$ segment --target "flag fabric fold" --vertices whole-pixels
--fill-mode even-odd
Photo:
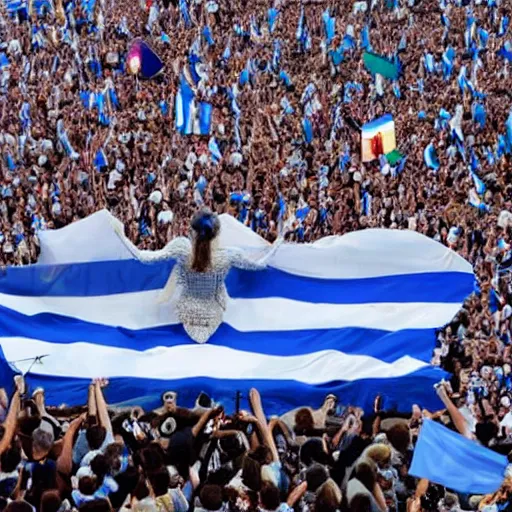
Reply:
[[[263,395],[270,414],[278,414],[294,407],[321,402],[327,393],[335,393],[341,401],[371,409],[376,393],[383,397],[385,408],[399,407],[408,410],[415,403],[432,410],[441,406],[431,386],[446,375],[430,365],[436,329],[452,320],[467,295],[473,291],[474,276],[471,265],[448,248],[413,231],[368,230],[322,239],[312,244],[282,244],[269,261],[269,268],[257,273],[232,268],[226,282],[229,298],[222,325],[205,346],[191,341],[177,319],[172,302],[161,303],[159,299],[175,262],[167,261],[145,265],[134,259],[111,227],[118,222],[106,211],[102,211],[59,230],[39,232],[41,255],[37,265],[10,267],[0,279],[0,343],[8,362],[46,355],[42,363],[32,367],[27,377],[30,386],[43,386],[49,404],[73,403],[83,400],[91,379],[102,375],[110,380],[106,398],[113,404],[141,397],[158,405],[162,391],[172,389],[178,392],[181,405],[191,405],[202,390],[231,408],[237,389],[244,393],[255,385]],[[219,246],[243,251],[248,258],[259,259],[271,246],[259,236],[232,217],[222,214]]]

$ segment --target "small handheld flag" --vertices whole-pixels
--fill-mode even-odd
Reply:
[[[440,167],[440,163],[435,150],[433,143],[431,143],[424,149],[424,160],[427,167],[433,170],[437,171]]]
[[[386,78],[390,80],[394,80],[398,79],[400,73],[398,64],[380,55],[371,52],[365,51],[363,55],[363,60],[364,64],[368,71],[374,75],[379,74]]]
[[[158,55],[150,48],[148,44],[138,38],[137,40],[133,41],[128,52],[127,63],[128,69],[132,74],[137,75],[144,79],[150,79],[155,77],[162,72],[164,66],[162,61]]]
[[[362,126],[362,139],[361,144],[362,158],[363,162],[368,162],[377,158],[381,155],[386,155],[396,149],[396,145],[395,126],[393,118],[389,113],[377,119]]]

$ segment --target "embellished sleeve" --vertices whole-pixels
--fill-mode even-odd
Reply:
[[[243,251],[235,249],[229,249],[228,253],[229,255],[229,262],[230,266],[241,269],[246,270],[254,270],[252,271],[262,270],[266,268],[266,263],[261,260],[253,260],[249,258],[245,255]]]
[[[138,250],[137,258],[143,263],[149,263],[147,264],[173,259],[182,260],[187,259],[191,252],[191,245],[189,240],[184,237],[178,237],[167,244],[163,249],[155,251],[143,250]]]

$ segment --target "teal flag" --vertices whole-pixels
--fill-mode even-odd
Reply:
[[[365,51],[363,55],[363,61],[366,68],[374,75],[379,74],[386,78],[390,80],[396,80],[399,76],[399,69],[398,64],[384,57],[377,54],[371,52]]]

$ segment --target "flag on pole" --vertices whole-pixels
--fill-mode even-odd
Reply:
[[[469,197],[468,202],[469,204],[483,213],[487,213],[490,211],[490,207],[484,203],[474,188],[469,191]]]
[[[424,161],[428,168],[436,171],[440,168],[440,164],[433,142],[427,145],[424,151]]]
[[[324,26],[325,40],[326,44],[329,45],[335,36],[335,32],[336,18],[330,16],[328,7],[322,14],[322,18]]]
[[[374,75],[378,74],[390,80],[397,80],[400,73],[398,64],[396,61],[392,61],[380,55],[367,51],[365,51],[363,55],[363,62],[368,71]]]
[[[195,93],[185,78],[183,73],[180,78],[180,85],[175,100],[175,125],[178,131],[183,135],[210,135],[213,107],[209,102],[200,102],[196,101]]]
[[[222,157],[222,153],[220,151],[219,147],[215,138],[211,136],[208,146],[212,160],[215,164],[217,164],[221,161]]]
[[[395,126],[393,118],[389,113],[375,120],[362,126],[361,146],[362,162],[368,162],[377,158],[381,155],[386,155],[396,149],[396,143]]]
[[[470,171],[471,177],[472,177],[476,192],[480,195],[484,194],[486,190],[486,186],[485,184],[477,175],[473,170]]]
[[[155,77],[163,71],[164,66],[162,61],[158,55],[153,51],[147,43],[140,39],[136,39],[131,44],[128,52],[127,61],[128,68],[131,73],[139,76],[144,79],[150,79]]]

